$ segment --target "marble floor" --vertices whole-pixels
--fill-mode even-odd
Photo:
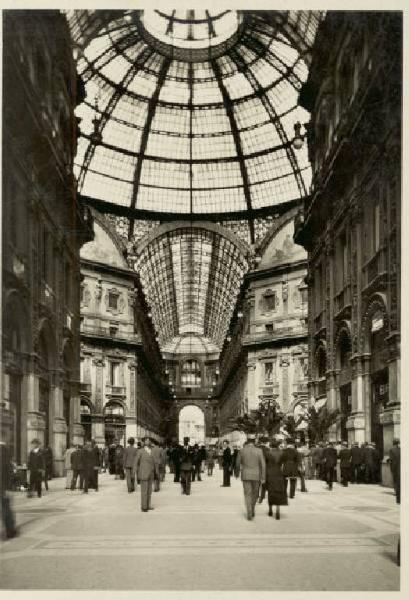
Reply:
[[[347,489],[335,484],[331,493],[321,481],[307,481],[308,493],[298,492],[288,507],[283,507],[280,521],[267,517],[267,504],[258,505],[254,521],[246,521],[241,482],[233,479],[231,488],[220,488],[222,472],[216,469],[212,478],[203,475],[203,481],[192,483],[192,496],[181,495],[179,486],[168,473],[160,492],[153,494],[153,511],[141,513],[139,492],[128,494],[125,483],[107,474],[100,475],[100,492],[90,491],[88,495],[65,490],[65,479],[55,479],[50,482],[50,490],[41,498],[28,499],[24,493],[13,493],[12,501],[21,535],[0,545],[0,588],[13,590],[178,590],[331,591],[364,590],[399,591],[400,569],[395,565],[399,526],[399,510],[391,489],[369,485],[350,485]]]

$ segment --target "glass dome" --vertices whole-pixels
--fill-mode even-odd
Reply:
[[[166,12],[154,11],[72,11],[67,14],[79,56],[78,67],[86,87],[87,97],[76,113],[81,120],[76,169],[81,194],[95,201],[98,208],[106,204],[110,210],[129,217],[129,238],[133,231],[133,220],[141,215],[159,219],[194,215],[196,219],[218,214],[221,219],[248,219],[254,242],[254,218],[265,209],[294,201],[306,195],[311,179],[306,149],[295,152],[292,144],[295,123],[308,121],[308,114],[297,105],[299,91],[307,76],[309,54],[321,16],[320,12],[174,10]]]

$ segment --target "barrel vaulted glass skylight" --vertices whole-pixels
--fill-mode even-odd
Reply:
[[[309,188],[310,172],[306,149],[295,152],[292,145],[295,123],[308,121],[308,114],[297,105],[299,91],[306,78],[311,49],[321,14],[316,12],[174,10],[165,12],[154,11],[72,11],[68,15],[73,37],[79,53],[78,68],[86,87],[87,97],[76,113],[81,119],[76,168],[80,193],[96,201],[100,208],[108,203],[118,213],[129,217],[129,239],[133,234],[133,220],[140,216],[159,219],[190,215],[200,218],[220,214],[220,220],[245,219],[252,225],[260,209],[273,208],[305,196]]]

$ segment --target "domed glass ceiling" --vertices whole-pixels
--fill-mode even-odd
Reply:
[[[133,220],[141,216],[160,219],[193,216],[199,218],[218,215],[220,219],[247,219],[254,242],[254,219],[264,211],[294,201],[306,195],[311,180],[306,148],[296,153],[293,148],[294,123],[308,121],[308,114],[297,105],[299,91],[306,78],[311,47],[322,15],[318,12],[176,10],[164,12],[154,11],[71,11],[68,15],[73,37],[79,48],[78,68],[86,86],[87,98],[77,111],[81,121],[76,167],[80,194],[96,201],[96,206],[130,217],[128,237],[133,235]]]

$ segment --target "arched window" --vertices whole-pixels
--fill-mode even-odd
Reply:
[[[188,387],[199,387],[201,384],[201,369],[198,360],[190,359],[183,362],[181,372],[181,385]]]
[[[106,416],[111,415],[109,416],[124,417],[124,409],[121,404],[115,403],[111,403],[107,405],[106,404],[104,411]]]

